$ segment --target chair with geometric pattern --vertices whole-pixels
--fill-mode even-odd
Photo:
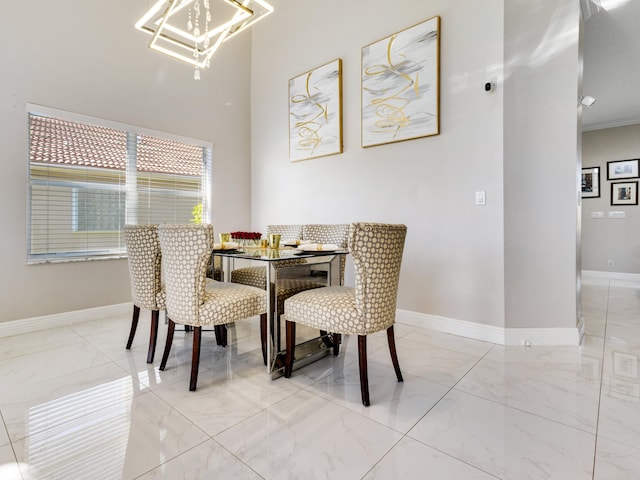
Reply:
[[[206,280],[207,266],[210,262],[213,245],[213,227],[208,224],[185,224],[183,225],[160,225],[159,230],[160,243],[162,251],[162,265],[165,281],[167,318],[169,323],[166,343],[160,369],[164,371],[170,352],[176,323],[193,326],[193,341],[190,391],[196,390],[199,365],[202,326],[220,327],[226,334],[226,324],[260,315],[261,335],[266,329],[266,294],[264,290],[249,286]],[[267,340],[262,337],[263,355]]]
[[[302,237],[305,241],[310,241],[314,243],[333,244],[337,246],[341,249],[347,248],[348,238],[350,228],[350,224],[307,224],[303,226]],[[341,274],[340,279],[340,286],[344,281],[344,274],[346,262],[346,255],[340,256],[340,270]],[[311,265],[311,272],[326,270],[326,265]]]
[[[128,259],[133,307],[132,323],[126,348],[130,349],[136,332],[141,308],[151,310],[151,323],[149,344],[147,358],[147,363],[153,363],[156,344],[159,319],[159,311],[165,309],[165,292],[161,282],[161,253],[158,235],[158,225],[124,225],[124,235]]]
[[[348,247],[355,267],[355,287],[332,286],[305,291],[291,297],[285,301],[283,317],[286,321],[286,352],[284,376],[291,377],[295,353],[295,338],[296,322],[332,333],[333,354],[338,355],[342,335],[357,335],[362,404],[370,406],[368,380],[366,335],[386,329],[390,354],[398,381],[403,382],[396,351],[394,329],[399,276],[407,228],[403,225],[371,223],[353,223],[349,231]]]
[[[266,266],[253,266],[236,269],[231,272],[230,281],[236,283],[252,286],[266,290]],[[281,244],[286,241],[291,240],[297,240],[302,239],[302,233],[303,227],[300,225],[267,225],[267,238],[269,234],[281,234]],[[291,263],[288,259],[286,262]],[[298,261],[298,263],[306,263],[302,262]]]
[[[307,259],[288,259],[271,263],[277,277],[277,291],[272,299],[272,310],[277,307],[277,313],[282,314],[285,300],[293,295],[306,290],[325,286],[325,284],[312,279],[309,274],[315,269],[323,269],[327,265],[309,265]],[[341,248],[346,248],[346,240],[348,233],[349,225],[280,225],[267,225],[267,234],[276,233],[281,234],[281,243],[294,240],[307,240],[304,236],[305,232],[311,236],[308,240],[321,243],[335,243]],[[266,289],[266,266],[253,266],[236,269],[231,272],[231,282]],[[292,270],[284,267],[295,267],[307,266],[302,278],[285,278]],[[344,268],[344,256],[341,257],[341,285],[343,280]],[[299,277],[300,268],[296,268],[298,273],[293,273],[294,277]],[[265,350],[263,360],[266,365],[267,361]],[[274,328],[272,324],[271,328],[272,332]]]
[[[302,239],[311,241],[311,242],[335,244],[341,248],[346,248],[350,229],[350,224],[305,224],[303,227]]]

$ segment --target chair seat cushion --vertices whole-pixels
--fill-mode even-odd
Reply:
[[[250,317],[266,313],[266,291],[254,287],[224,282],[209,281],[206,286],[203,301],[199,308],[199,316],[200,322],[194,326],[207,325],[214,325],[230,323]]]
[[[282,314],[284,310],[284,304],[285,300],[298,293],[311,289],[326,287],[326,284],[305,279],[293,279],[283,278],[278,280],[277,298],[278,302],[277,306],[279,314]]]
[[[374,333],[380,329],[361,321],[361,314],[356,310],[355,289],[351,287],[335,286],[307,290],[297,294],[284,301],[284,319],[334,333],[360,335]]]
[[[246,285],[266,290],[266,267],[262,266],[257,266],[253,267],[249,267],[237,269],[231,272],[231,282],[234,283]]]
[[[288,298],[300,292],[310,289],[326,287],[326,283],[317,282],[306,279],[292,279],[284,278],[278,280],[278,289],[277,293],[279,298]]]
[[[231,272],[231,282],[255,287],[257,288],[266,289],[266,266],[254,266],[252,267],[248,267],[236,269]],[[307,265],[307,259],[286,259],[274,263],[279,278],[286,278],[287,273],[284,271],[289,267],[299,267],[302,265]],[[277,270],[281,268],[281,272]]]

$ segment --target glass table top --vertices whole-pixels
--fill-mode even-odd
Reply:
[[[236,249],[232,249],[212,250],[213,254],[219,256],[268,261],[276,261],[286,259],[307,258],[328,256],[337,255],[345,255],[349,253],[346,249],[331,251],[322,250],[306,251],[293,247],[282,247],[275,249],[256,247],[242,246]]]

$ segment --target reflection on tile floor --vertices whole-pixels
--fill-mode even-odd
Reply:
[[[158,369],[165,332],[161,328],[155,364],[145,364],[149,314],[145,311],[132,350],[124,350],[130,320],[128,316],[87,322],[35,333],[0,339],[0,479],[229,479],[373,479],[422,478],[465,480],[512,479],[606,480],[640,478],[640,285],[602,280],[583,283],[583,312],[586,328],[585,343],[579,347],[507,347],[397,324],[396,340],[405,383],[396,383],[383,332],[369,338],[369,371],[372,407],[361,406],[355,338],[345,337],[340,357],[329,357],[295,372],[291,379],[269,380],[262,365],[257,319],[237,323],[230,331],[230,347],[216,347],[212,332],[204,333],[198,391],[189,393],[190,335],[178,331],[166,371]]]

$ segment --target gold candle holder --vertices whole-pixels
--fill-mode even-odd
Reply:
[[[278,249],[280,245],[281,234],[269,234],[269,248],[274,249]]]
[[[227,242],[230,242],[231,237],[230,233],[219,233],[219,237],[221,244],[221,248],[224,248],[224,244]]]

